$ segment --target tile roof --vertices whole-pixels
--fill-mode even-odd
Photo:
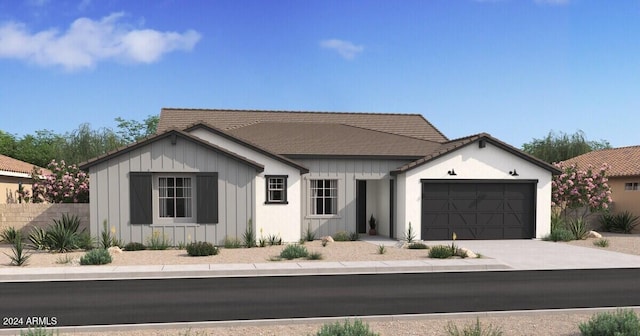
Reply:
[[[357,113],[329,112],[283,111],[239,110],[217,109],[195,109],[163,108],[161,112],[158,127],[158,133],[171,128],[184,129],[191,124],[201,121],[220,129],[227,131],[258,123],[267,122],[277,123],[288,122],[340,124],[430,141],[443,142],[449,140],[420,114]]]
[[[421,157],[441,146],[439,143],[410,137],[341,124],[323,123],[288,122],[262,122],[229,130],[230,134],[253,143],[258,143],[272,152],[291,157],[302,156],[311,154],[321,156],[387,156],[410,157]]]
[[[580,155],[562,162],[562,164],[577,164],[578,167],[584,169],[590,165],[594,167],[600,167],[604,163],[608,164],[610,167],[607,172],[607,176],[613,177],[618,176],[640,176],[640,146],[631,146],[625,147],[599,150]]]
[[[32,173],[34,165],[26,162],[9,157],[4,155],[0,155],[0,171],[15,173],[30,174]],[[39,167],[42,173],[46,175],[51,174],[50,170],[43,168]]]

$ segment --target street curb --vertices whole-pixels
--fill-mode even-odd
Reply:
[[[225,321],[191,322],[169,323],[156,323],[140,324],[80,326],[47,328],[48,331],[54,331],[62,333],[130,331],[156,329],[164,330],[179,329],[201,329],[205,328],[259,326],[306,324],[319,324],[339,322],[347,320],[360,320],[366,322],[375,322],[434,319],[448,318],[452,319],[498,317],[551,314],[555,313],[576,314],[610,312],[620,309],[631,309],[640,314],[640,306],[623,307],[584,308],[566,309],[554,309],[532,310],[473,312],[421,314],[393,315],[351,316],[308,318],[282,319],[243,320]],[[0,329],[0,335],[16,335],[28,328],[17,329]]]

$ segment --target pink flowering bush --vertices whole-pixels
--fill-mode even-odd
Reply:
[[[45,202],[56,203],[89,203],[89,176],[75,165],[66,165],[64,161],[57,162],[53,159],[47,168],[54,174],[44,176],[42,179],[39,173],[34,172],[33,178],[36,182],[32,185],[32,194],[31,201],[35,203]]]
[[[579,170],[576,165],[566,166],[556,164],[557,167],[562,170],[562,174],[554,176],[552,183],[552,206],[558,207],[563,213],[565,217],[570,213],[583,219],[590,213],[607,210],[612,201],[610,188],[607,183],[606,172],[609,167],[605,163],[600,169],[596,170],[590,165],[586,170]]]

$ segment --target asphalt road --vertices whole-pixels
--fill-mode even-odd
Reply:
[[[0,329],[26,326],[35,319],[42,324],[61,326],[148,323],[207,321],[400,314],[522,310],[539,309],[630,306],[640,305],[640,293],[638,289],[640,269],[601,269],[597,270],[509,271],[483,272],[316,276],[293,276],[238,278],[216,278],[47,282],[0,283]]]

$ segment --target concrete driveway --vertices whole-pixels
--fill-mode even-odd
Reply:
[[[576,246],[563,243],[559,243],[537,240],[462,240],[455,243],[459,246],[467,248],[486,257],[497,259],[502,263],[518,270],[565,269],[619,268],[640,268],[640,256],[608,251],[601,249]],[[451,244],[451,241],[428,241],[427,245],[446,244]]]

